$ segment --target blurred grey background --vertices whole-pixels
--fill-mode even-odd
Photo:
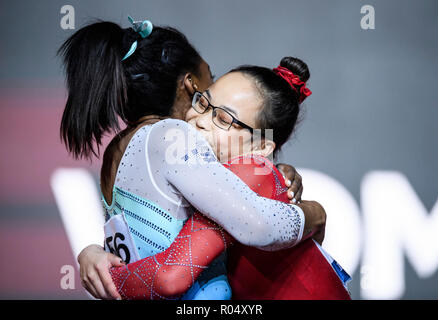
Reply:
[[[284,147],[279,160],[325,173],[341,183],[360,205],[360,185],[365,174],[373,170],[394,170],[404,174],[429,213],[437,200],[438,190],[438,104],[438,59],[438,2],[431,0],[340,1],[246,0],[122,1],[106,0],[84,1],[1,1],[0,5],[0,113],[0,133],[3,150],[0,165],[2,180],[0,187],[0,219],[3,244],[0,255],[12,257],[0,263],[1,273],[13,272],[21,281],[17,286],[4,274],[0,280],[0,298],[86,298],[77,280],[77,290],[63,290],[59,288],[60,266],[74,263],[55,202],[48,186],[48,175],[58,166],[75,166],[75,162],[69,159],[58,138],[58,121],[65,95],[63,72],[56,51],[64,40],[76,30],[96,18],[112,21],[128,27],[127,14],[137,19],[150,19],[154,24],[174,26],[185,33],[211,67],[213,73],[219,76],[231,68],[243,64],[255,64],[270,67],[276,67],[284,55],[300,56],[309,66],[311,74],[309,85],[314,94],[304,104],[303,119],[292,140]],[[426,279],[421,279],[405,259],[405,288],[402,299],[438,299],[438,271]],[[72,5],[75,11],[75,30],[63,30],[59,24],[63,16],[60,12],[63,5]],[[362,30],[360,23],[362,16],[360,10],[366,4],[375,8],[375,30]],[[356,269],[350,287],[353,298],[360,299],[360,271]],[[42,248],[34,242],[51,232],[58,240],[49,237]],[[82,162],[78,166],[89,167],[97,179],[98,165]],[[47,162],[43,177],[32,173],[44,165],[34,158]],[[46,261],[33,264],[38,270],[28,270],[37,259]],[[36,135],[28,135],[28,126],[34,128]],[[30,235],[39,228],[50,231]],[[21,235],[28,238],[21,242],[16,239]],[[13,265],[27,264],[25,269]]]

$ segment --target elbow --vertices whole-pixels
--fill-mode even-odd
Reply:
[[[257,225],[258,235],[252,239],[254,243],[247,244],[263,251],[277,251],[285,249],[292,247],[297,244],[296,238],[292,236],[284,235],[279,234],[278,228],[271,224],[267,223],[263,225]]]
[[[248,226],[246,233],[239,230],[233,234],[234,238],[239,242],[244,245],[254,247],[263,247],[271,245],[275,242],[275,236],[274,238],[275,231],[273,227],[267,223],[263,221],[258,221]]]
[[[154,282],[154,286],[153,290],[158,294],[164,297],[169,298],[176,298],[182,295],[190,288],[192,284],[191,275],[184,272],[178,272],[178,270],[160,270],[157,274]]]
[[[291,248],[301,241],[305,222],[305,217],[301,208],[297,207],[299,209],[293,209],[293,215],[291,214],[287,219],[273,220],[268,218],[254,222],[252,228],[252,237],[249,237],[247,243],[242,243],[246,245],[253,246],[265,251],[276,251]],[[296,223],[299,218],[300,224]]]

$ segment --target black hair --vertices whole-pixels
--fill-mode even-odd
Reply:
[[[243,65],[231,70],[230,72],[239,72],[251,78],[259,91],[263,101],[262,109],[258,112],[256,122],[258,127],[264,129],[273,129],[273,139],[276,145],[274,152],[274,157],[278,152],[282,146],[290,137],[296,125],[300,111],[300,90],[301,86],[295,86],[296,90],[284,79],[271,69],[259,66]],[[280,66],[286,68],[292,72],[297,76],[305,83],[310,77],[310,73],[307,64],[298,58],[290,57],[285,57],[280,61]]]
[[[169,116],[175,99],[178,79],[188,72],[198,75],[202,58],[182,33],[171,27],[154,27],[152,32],[145,40],[131,28],[123,29],[116,23],[100,21],[81,28],[66,40],[58,50],[58,55],[62,56],[65,70],[68,96],[60,128],[61,138],[75,158],[98,156],[101,140],[105,132],[115,131],[119,130],[119,117],[126,125],[133,125],[141,116],[150,115]],[[133,54],[123,61],[122,60],[135,40],[139,43]],[[97,146],[97,154],[94,148],[94,142]]]

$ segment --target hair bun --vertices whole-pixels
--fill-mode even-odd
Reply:
[[[310,77],[310,72],[306,63],[299,59],[294,57],[285,57],[280,61],[280,66],[286,68],[299,77],[301,81],[306,82]]]

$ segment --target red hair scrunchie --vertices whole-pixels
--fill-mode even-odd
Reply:
[[[281,66],[277,66],[279,67],[273,69],[273,71],[287,81],[296,92],[298,92],[296,85],[297,86],[301,86],[299,94],[300,94],[299,101],[299,103],[302,103],[306,98],[312,94],[312,91],[306,87],[306,83],[304,82],[296,75],[293,72],[286,68]]]

